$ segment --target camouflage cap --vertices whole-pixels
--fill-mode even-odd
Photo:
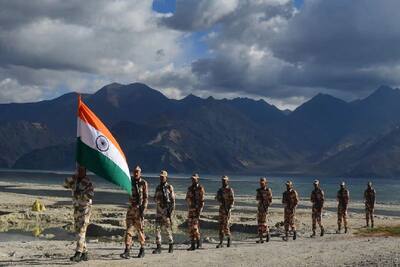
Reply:
[[[160,176],[167,177],[168,175],[167,171],[163,170],[160,172]]]
[[[285,184],[290,187],[294,186],[293,185],[292,181],[288,180]]]
[[[260,182],[263,182],[267,183],[268,181],[266,177],[261,177],[260,180]]]
[[[229,179],[229,177],[225,175],[224,175],[220,178],[223,180],[224,180],[228,181]]]
[[[313,184],[318,185],[320,184],[319,180],[315,179],[317,180],[314,180]]]
[[[194,173],[191,177],[191,179],[196,179],[196,180],[200,178],[198,174],[196,173]]]
[[[141,169],[139,165],[137,165],[134,169],[134,171],[138,171],[141,172]]]

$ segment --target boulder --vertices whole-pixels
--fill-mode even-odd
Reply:
[[[93,224],[93,223],[88,226],[87,231],[87,236],[94,237],[104,237],[119,236],[123,236],[125,231],[126,230],[122,228],[108,224]]]

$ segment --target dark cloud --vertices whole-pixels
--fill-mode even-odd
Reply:
[[[390,84],[394,86],[400,84],[400,51],[397,46],[400,41],[400,19],[396,12],[400,9],[400,1],[393,0],[375,1],[357,1],[337,0],[333,1],[309,0],[296,12],[290,1],[242,1],[238,8],[221,22],[221,30],[211,37],[208,42],[213,52],[213,56],[206,59],[200,59],[192,64],[192,70],[198,76],[204,87],[210,87],[224,92],[243,91],[278,99],[289,97],[309,97],[318,92],[325,92],[352,98],[361,97],[382,84]]]
[[[272,45],[272,49],[277,56],[291,62],[296,62],[316,64],[338,65],[346,67],[366,67],[378,64],[386,64],[399,63],[400,53],[398,46],[400,39],[400,32],[398,10],[400,10],[400,1],[392,0],[374,1],[370,0],[362,1],[348,1],[344,0],[326,1],[319,0],[317,1],[307,1],[301,11],[289,21],[288,27],[284,29]]]
[[[373,1],[350,1],[342,0],[328,1],[317,0],[305,2],[303,9],[291,19],[288,24],[275,38],[271,44],[271,49],[276,56],[299,67],[297,68],[291,67],[286,70],[288,74],[284,82],[293,86],[299,86],[318,87],[352,93],[354,97],[359,97],[383,84],[389,83],[395,86],[399,84],[398,73],[391,77],[387,71],[387,67],[394,69],[400,64],[400,51],[397,45],[400,41],[400,18],[396,14],[400,7],[400,2],[395,0]]]
[[[166,25],[177,30],[190,31],[205,29],[210,27],[217,23],[230,13],[234,11],[238,5],[239,0],[192,0],[176,0],[176,12],[172,16],[164,18],[163,21]]]
[[[212,57],[200,59],[192,63],[192,72],[199,77],[200,83],[204,88],[213,88],[217,91],[250,93],[251,94],[270,97],[276,97],[291,96],[288,89],[280,80],[283,68],[287,67],[289,64],[273,55],[269,47],[270,39],[277,35],[280,29],[284,27],[295,11],[290,1],[241,1],[237,9],[222,20],[220,29],[210,35],[207,41],[213,52]]]

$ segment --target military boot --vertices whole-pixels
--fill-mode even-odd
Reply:
[[[186,250],[189,251],[193,251],[197,248],[195,246],[195,242],[193,239],[191,242],[191,246]]]
[[[374,221],[372,219],[371,224],[371,228],[374,228]]]
[[[325,231],[323,226],[322,228],[321,226],[321,231],[320,235],[321,237],[324,236]]]
[[[89,260],[88,256],[88,252],[86,251],[87,252],[83,252],[81,255],[81,260],[84,261],[88,261]]]
[[[259,240],[256,241],[256,243],[264,243],[263,237],[261,234]]]
[[[170,243],[169,246],[168,253],[173,253],[173,249],[174,251],[173,247],[173,243]]]
[[[285,235],[285,236],[281,238],[285,241],[288,241],[288,233],[286,230]]]
[[[293,231],[293,240],[296,240],[297,236],[297,232],[295,231]]]
[[[196,249],[198,249],[202,247],[202,244],[200,239],[197,239],[196,242]]]
[[[270,240],[270,234],[268,231],[266,237],[266,242],[269,242]]]
[[[341,230],[341,226],[338,226],[338,229],[336,230],[336,234],[340,234]]]
[[[231,245],[231,239],[229,236],[227,239],[227,247],[230,247]]]
[[[81,257],[82,253],[77,251],[76,251],[74,255],[75,256],[70,257],[70,261],[79,262],[81,261]]]
[[[220,236],[220,241],[218,245],[217,244],[216,248],[222,248],[223,246],[223,237]]]
[[[316,236],[316,232],[313,228],[312,233],[310,237],[312,238]]]
[[[346,226],[345,229],[344,233],[347,233],[348,232],[348,228]]]
[[[157,244],[156,248],[153,250],[152,254],[160,254],[161,252],[161,244]]]
[[[143,247],[140,247],[140,248],[137,258],[143,258],[145,254],[145,251]]]
[[[126,247],[124,253],[120,254],[120,257],[125,259],[129,259],[130,257],[130,249]]]

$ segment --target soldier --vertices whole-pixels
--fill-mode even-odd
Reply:
[[[173,252],[173,241],[172,224],[172,220],[173,212],[175,208],[175,195],[174,190],[172,185],[170,185],[167,181],[168,172],[164,170],[160,174],[160,183],[156,189],[154,198],[156,205],[156,248],[153,252],[153,254],[157,254],[161,253],[161,246],[162,242],[161,231],[163,230],[167,232],[169,244],[169,248],[168,252],[171,253]]]
[[[374,228],[374,212],[375,198],[376,192],[374,188],[372,186],[372,182],[368,182],[367,187],[367,188],[364,193],[365,206],[366,216],[366,226],[369,227],[369,218],[371,221],[371,227]]]
[[[320,184],[319,180],[315,180],[313,183],[314,187],[314,190],[312,191],[310,199],[312,203],[312,233],[311,237],[315,237],[316,235],[316,223],[318,222],[321,231],[320,236],[324,236],[324,228],[321,221],[323,205],[324,205],[324,191],[320,188]]]
[[[288,241],[288,237],[289,227],[292,229],[293,233],[293,240],[296,240],[297,236],[295,222],[295,210],[299,201],[297,192],[293,189],[293,184],[291,181],[287,181],[286,186],[287,190],[283,193],[282,202],[284,205],[284,221],[285,235],[282,240]]]
[[[223,240],[224,236],[227,236],[227,247],[230,247],[231,243],[230,222],[231,212],[234,202],[234,194],[233,189],[229,187],[229,180],[228,176],[222,176],[222,187],[219,189],[215,198],[220,204],[219,213],[219,235],[220,243],[215,247],[219,248],[223,247]]]
[[[72,190],[74,213],[74,223],[75,231],[77,234],[77,243],[75,255],[70,258],[71,261],[79,262],[80,261],[88,261],[88,253],[86,243],[86,231],[89,224],[91,213],[92,205],[92,201],[94,194],[94,188],[92,183],[89,178],[86,174],[86,168],[83,166],[78,166],[76,174],[69,178],[65,179],[64,187]]]
[[[136,228],[138,239],[140,243],[140,248],[139,253],[137,257],[140,258],[144,257],[144,245],[145,241],[144,226],[144,215],[147,208],[148,200],[148,185],[146,181],[142,178],[141,173],[141,169],[138,165],[134,170],[134,176],[131,182],[132,184],[132,194],[129,200],[129,205],[128,210],[126,216],[126,228],[124,241],[125,243],[125,249],[124,253],[120,254],[121,257],[126,259],[130,258],[130,251],[133,244],[133,233]]]
[[[191,176],[192,184],[188,189],[186,196],[186,201],[188,205],[188,222],[189,234],[191,241],[191,246],[186,250],[192,251],[201,247],[200,233],[199,228],[200,230],[200,214],[204,207],[204,201],[205,191],[203,186],[199,184],[199,178],[198,174],[194,174]]]
[[[340,234],[342,221],[343,219],[346,234],[348,230],[347,225],[347,209],[349,201],[349,192],[345,187],[345,182],[340,183],[340,189],[337,193],[338,209],[338,214],[337,212],[338,218],[337,222],[338,224],[338,230],[335,232]]]
[[[258,222],[258,232],[260,240],[256,242],[259,243],[264,243],[264,234],[266,237],[266,242],[269,242],[270,238],[269,229],[267,222],[268,209],[272,201],[272,193],[271,189],[267,187],[267,179],[265,178],[260,178],[260,187],[257,191],[256,200],[258,201],[257,224]]]

